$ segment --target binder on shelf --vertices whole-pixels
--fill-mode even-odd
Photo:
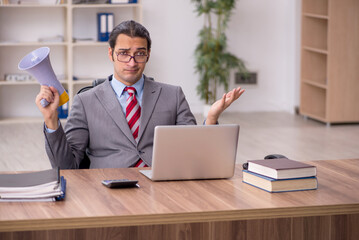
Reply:
[[[120,4],[123,3],[121,4],[128,3],[137,3],[137,0],[110,0],[109,3],[112,4]]]
[[[110,0],[111,5],[112,4],[127,3],[130,1],[128,0]]]
[[[114,17],[113,13],[108,13],[107,16],[107,40],[109,40],[110,33],[112,32],[114,25]]]
[[[113,13],[99,13],[97,14],[98,28],[98,41],[103,42],[107,41],[109,40],[109,36],[113,28],[114,22],[114,17]]]
[[[57,112],[58,110],[58,117],[61,119],[67,119],[68,115],[68,102],[66,102],[66,103],[58,107]]]
[[[97,14],[98,28],[98,41],[102,42],[104,41],[108,41],[107,34],[107,14],[105,13],[99,13]]]

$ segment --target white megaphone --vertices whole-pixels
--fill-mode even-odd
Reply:
[[[21,70],[25,70],[33,76],[41,85],[52,86],[56,88],[60,96],[59,107],[69,101],[69,96],[61,84],[58,80],[52,68],[49,57],[50,49],[47,47],[42,47],[35,50],[28,54],[19,62],[18,67]],[[45,99],[41,99],[40,103],[44,108],[50,103]]]

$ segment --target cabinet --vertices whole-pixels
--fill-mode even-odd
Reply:
[[[302,7],[301,57],[301,74],[300,113],[305,116],[324,122],[328,124],[335,123],[342,123],[359,122],[359,40],[359,1],[355,0],[302,0]]]
[[[55,73],[69,94],[70,100],[68,106],[72,105],[73,96],[83,87],[91,84],[95,78],[105,78],[113,72],[113,67],[107,56],[108,42],[97,42],[97,12],[110,12],[114,14],[114,26],[125,20],[132,19],[142,23],[142,6],[140,0],[135,3],[121,4],[76,4],[69,0],[59,4],[31,4],[16,4],[0,5],[0,122],[11,121],[25,121],[33,119],[41,119],[41,115],[34,102],[36,96],[39,91],[39,85],[37,81],[5,81],[5,74],[25,74],[26,72],[17,69],[18,62],[28,53],[42,46],[48,46],[50,50],[50,60]],[[90,39],[96,41],[74,41],[74,39]],[[44,42],[38,40],[46,38]]]

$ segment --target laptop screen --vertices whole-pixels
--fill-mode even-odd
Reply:
[[[234,173],[239,133],[239,125],[235,124],[227,124],[223,125],[193,125],[157,126],[155,129],[154,144],[152,162],[152,180],[173,180],[196,179],[205,179],[228,178],[232,177]]]

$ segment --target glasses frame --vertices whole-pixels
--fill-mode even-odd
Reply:
[[[119,59],[120,52],[116,53],[115,53],[117,57],[117,60],[120,62],[124,63],[128,63],[133,59],[135,63],[143,63],[147,62],[148,58],[148,54],[144,55],[135,55],[123,54],[123,56],[125,55],[129,57],[130,57],[128,61],[124,61],[120,60]],[[141,60],[140,62],[136,60],[136,57],[146,57],[146,60],[142,62]]]

